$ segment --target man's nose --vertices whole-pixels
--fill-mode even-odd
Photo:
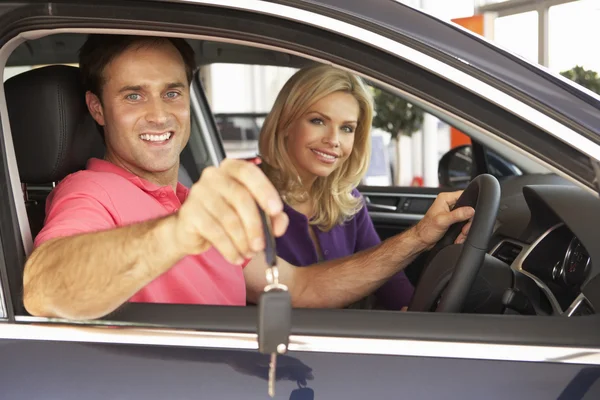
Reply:
[[[168,111],[167,106],[162,99],[156,99],[148,103],[148,108],[146,114],[146,121],[157,124],[164,124],[168,119],[168,115],[169,115]]]

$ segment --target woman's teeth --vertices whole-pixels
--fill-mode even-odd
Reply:
[[[156,135],[144,134],[140,135],[141,140],[154,141],[163,141],[168,140],[172,135],[171,131],[161,135]]]
[[[337,157],[321,152],[316,150],[312,150],[312,151],[321,156],[327,159],[331,160],[335,160],[336,158]]]

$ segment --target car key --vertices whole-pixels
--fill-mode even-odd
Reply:
[[[286,353],[289,341],[289,336],[291,328],[291,299],[288,291],[279,289],[274,285],[278,285],[275,279],[274,284],[267,285],[272,287],[261,294],[258,306],[259,313],[258,326],[259,351],[264,354],[269,354],[270,358],[268,380],[268,391],[270,396],[274,398],[274,388],[276,379],[277,355]]]
[[[278,354],[284,354],[287,350],[291,328],[291,298],[287,287],[279,282],[279,272],[277,266],[277,259],[275,241],[271,228],[270,221],[263,210],[259,208],[263,225],[265,240],[265,256],[267,264],[266,276],[267,284],[259,299],[258,308],[258,333],[259,351],[264,354],[269,354],[270,358],[268,378],[268,393],[270,397],[274,397],[276,376],[276,360]]]

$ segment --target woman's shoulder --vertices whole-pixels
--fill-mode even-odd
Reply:
[[[360,203],[357,205],[355,210],[352,214],[348,220],[353,221],[355,221],[363,219],[365,214],[367,214],[366,204],[364,198],[360,192],[357,188],[355,188],[351,190],[351,194],[354,198],[359,199],[360,199]]]
[[[362,195],[358,189],[359,188],[355,188],[351,190],[351,195],[356,198],[362,198]]]
[[[360,200],[360,203],[359,203],[355,212],[355,215],[361,212],[364,212],[366,207],[366,201],[364,197],[360,191],[359,192],[358,188],[354,188],[351,192],[351,195],[355,198]]]

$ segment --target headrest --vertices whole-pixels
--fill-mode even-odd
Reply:
[[[59,181],[69,174],[85,168],[85,164],[90,157],[102,157],[104,146],[94,121],[88,111],[85,102],[85,91],[82,85],[78,68],[69,66],[55,65],[34,69],[12,77],[5,82],[5,91],[11,129],[21,181],[28,184],[41,184]]]

